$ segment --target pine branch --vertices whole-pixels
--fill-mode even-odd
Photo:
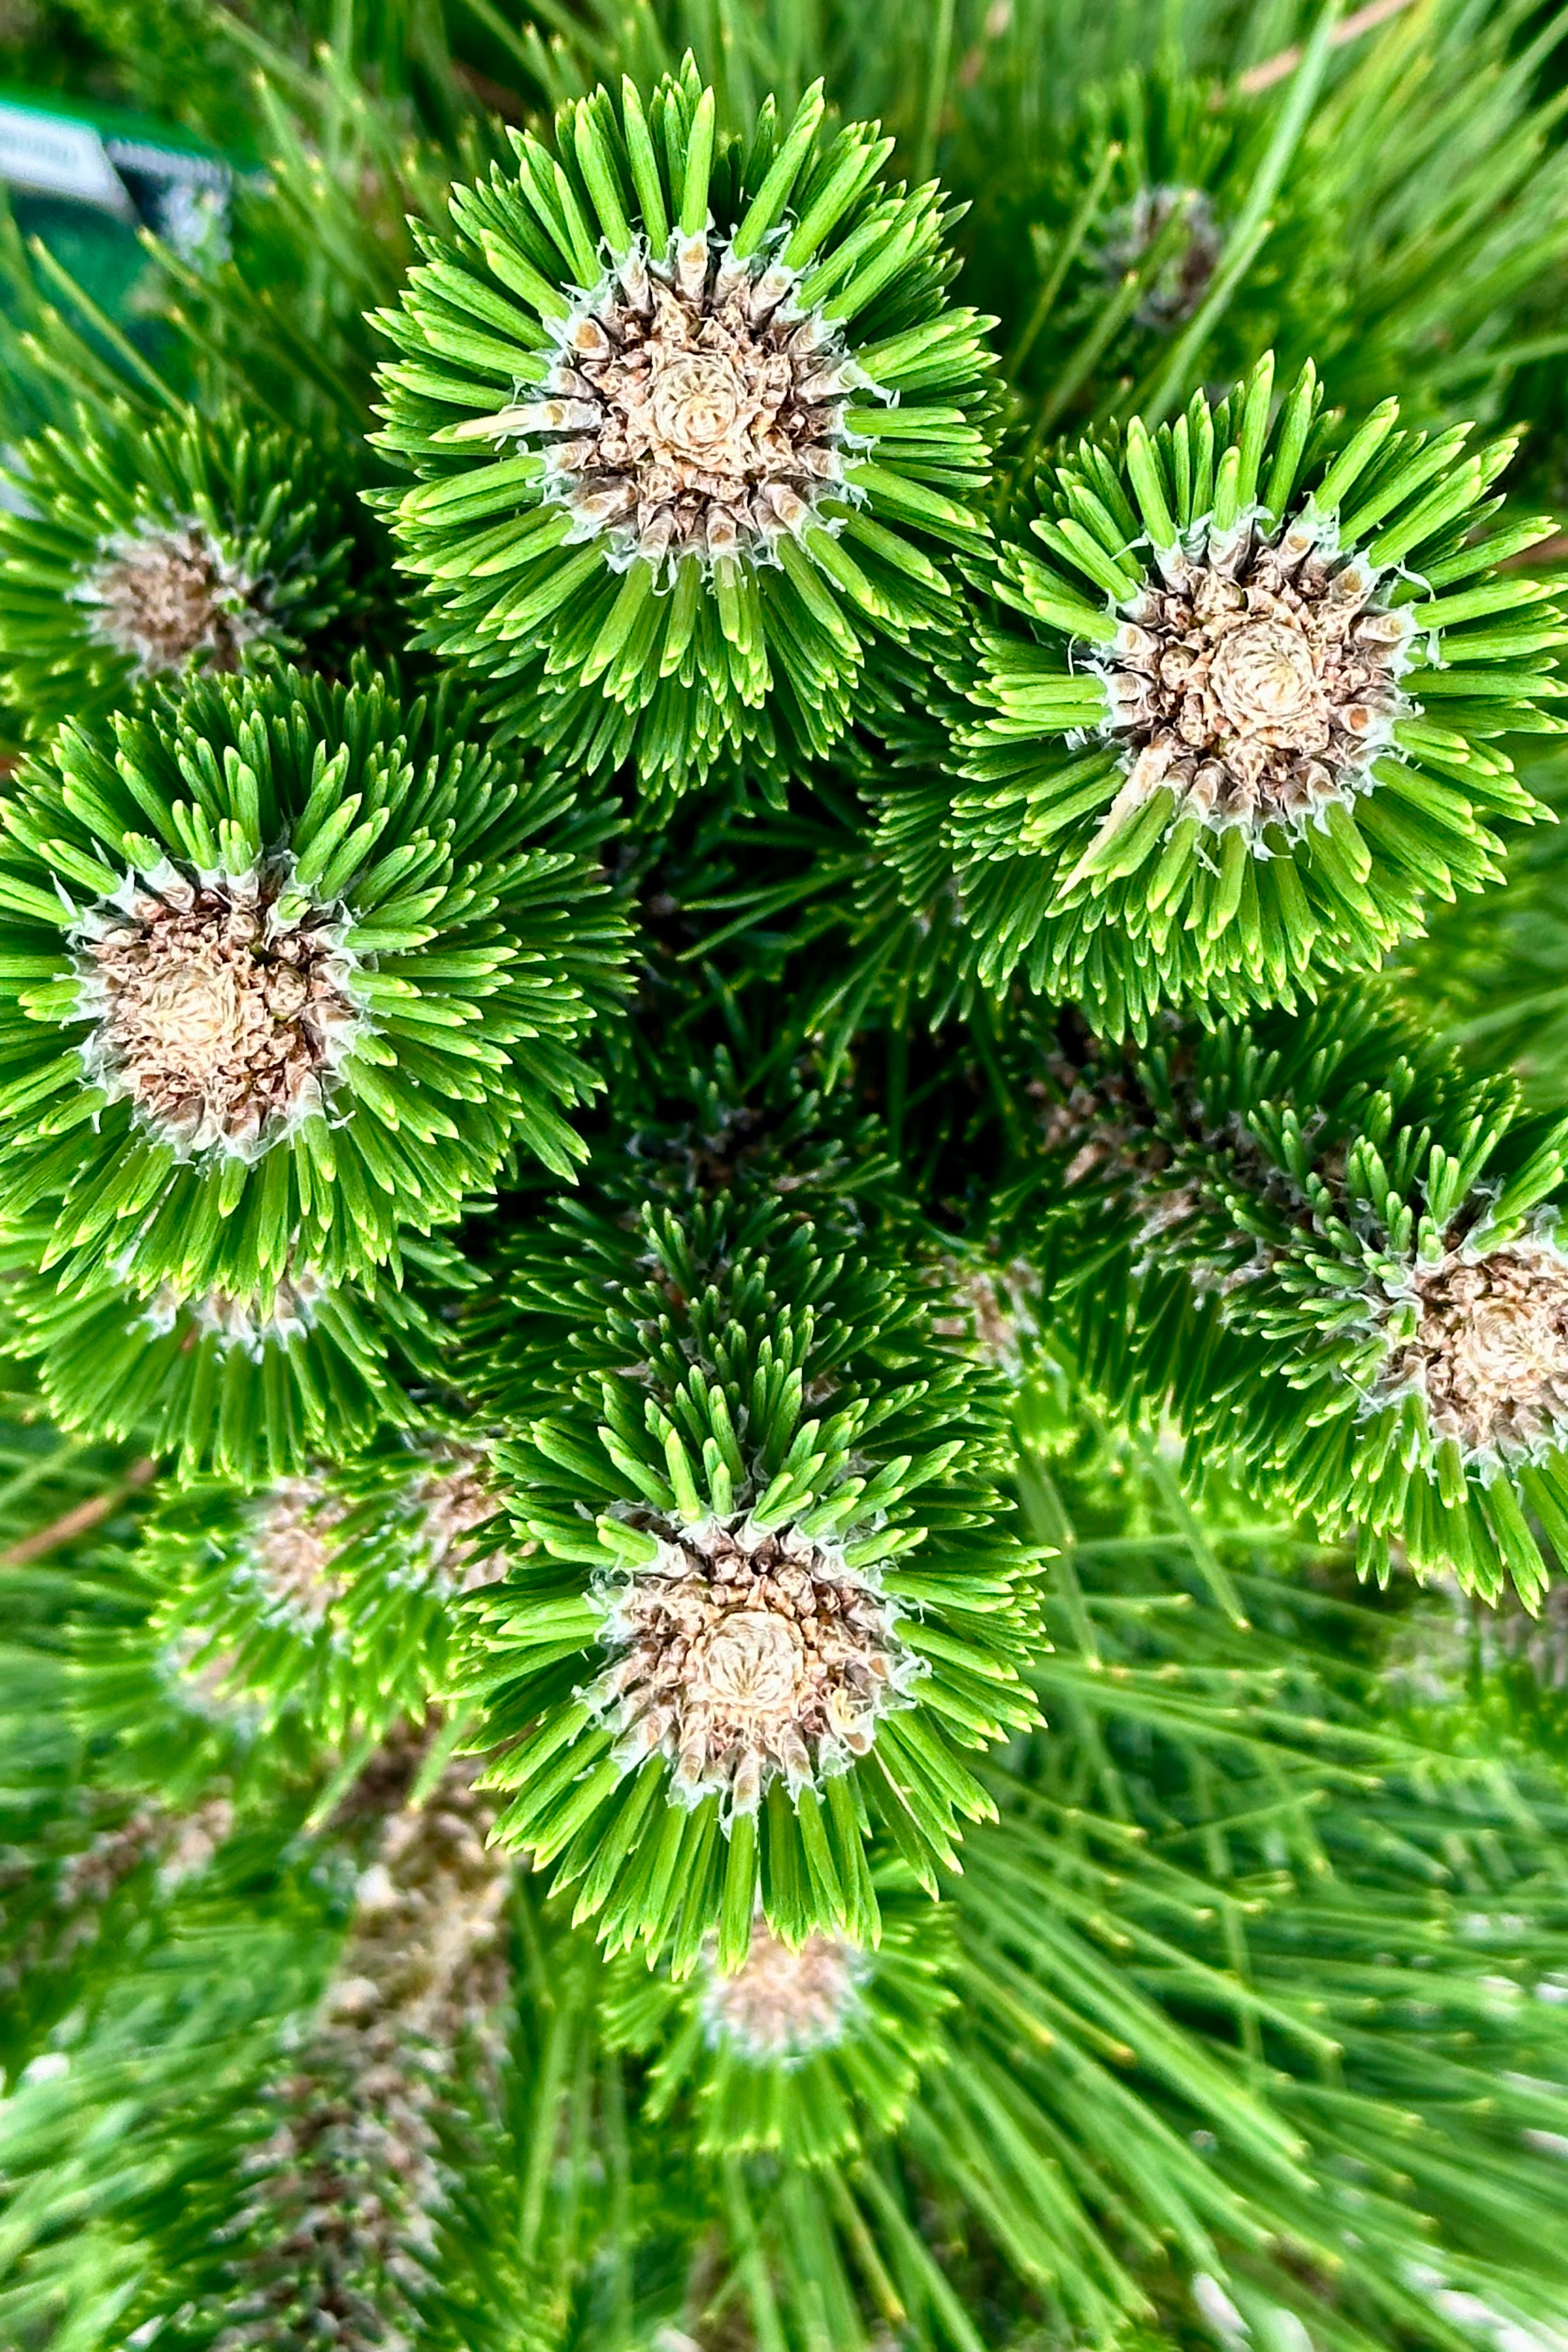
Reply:
[[[158,1476],[159,1465],[153,1458],[144,1457],[132,1465],[121,1481],[63,1512],[47,1525],[8,1547],[0,1557],[0,1566],[20,1567],[45,1557],[89,1532],[113,1515],[136,1493],[147,1487]]]
[[[1329,36],[1330,47],[1342,47],[1395,16],[1407,4],[1407,0],[1372,0],[1333,25]],[[1303,52],[1300,47],[1291,45],[1253,67],[1248,68],[1237,78],[1237,88],[1247,96],[1256,96],[1291,75],[1300,64]]]
[[[618,110],[605,89],[559,112],[553,156],[530,136],[514,137],[519,171],[455,193],[451,239],[429,239],[400,307],[378,316],[399,357],[383,370],[384,449],[418,476],[417,487],[379,501],[425,593],[425,644],[504,683],[491,706],[503,725],[591,772],[632,761],[656,808],[720,768],[824,757],[843,731],[870,645],[931,625],[947,586],[931,552],[979,548],[986,532],[974,507],[988,468],[984,322],[943,299],[947,268],[934,191],[884,190],[879,175],[891,143],[857,124],[823,144],[821,84],[807,92],[788,128],[767,121],[750,148],[717,125],[715,97],[689,67],[644,98],[628,80]]]
[[[1087,441],[1056,469],[1056,490],[1029,530],[1050,562],[1019,544],[1002,556],[997,597],[1027,625],[980,632],[971,694],[986,715],[958,736],[967,790],[952,789],[943,826],[983,986],[999,992],[1017,971],[1036,993],[1083,1001],[1099,1026],[1142,1032],[1160,1005],[1294,1003],[1308,977],[1371,963],[1422,921],[1425,902],[1497,879],[1495,818],[1528,823],[1541,813],[1490,742],[1502,732],[1556,730],[1549,705],[1563,689],[1545,657],[1562,638],[1555,609],[1531,613],[1540,586],[1491,570],[1519,540],[1473,536],[1510,446],[1466,456],[1460,437],[1397,434],[1393,401],[1324,448],[1310,367],[1270,423],[1271,364],[1267,362],[1215,411],[1200,395],[1178,425],[1151,436],[1135,417],[1114,451]]]

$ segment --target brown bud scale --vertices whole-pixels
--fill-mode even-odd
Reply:
[[[1397,686],[1413,627],[1407,616],[1379,602],[1382,577],[1358,555],[1341,556],[1328,525],[1303,516],[1260,538],[1250,522],[1224,536],[1209,530],[1202,554],[1177,548],[1158,551],[1160,575],[1126,605],[1117,640],[1100,664],[1110,708],[1100,730],[1126,752],[1128,774],[1106,824],[1112,832],[1162,787],[1173,793],[1177,817],[1194,817],[1212,828],[1281,826],[1295,832],[1365,787],[1374,759],[1389,743],[1396,719],[1414,707]]]
[[[689,1802],[717,1792],[728,1811],[754,1811],[769,1782],[782,1775],[794,1793],[869,1751],[881,1714],[912,1703],[911,1687],[926,1668],[898,1633],[896,1606],[830,1547],[816,1545],[791,1527],[763,1533],[749,1522],[711,1520],[692,1528],[658,1522],[658,1559],[595,1594],[606,1615],[603,1638],[613,1660],[586,1694],[621,1733],[616,1759],[628,1772],[656,1751],[672,1759],[675,1794]]]
[[[95,1024],[82,1052],[84,1073],[111,1098],[129,1097],[143,1122],[184,1158],[214,1150],[240,1158],[256,1158],[301,1118],[324,1108],[335,1075],[362,1022],[353,993],[353,958],[343,949],[344,912],[290,891],[289,862],[273,859],[239,875],[189,876],[169,866],[151,877],[133,876],[115,898],[88,911],[73,936],[80,988],[78,1011]]]
[[[197,656],[204,668],[226,672],[237,670],[245,646],[267,631],[268,620],[263,590],[226,557],[202,525],[193,522],[170,528],[149,527],[111,542],[75,595],[89,613],[93,635],[120,652],[132,657],[144,675],[178,669]]]
[[[1434,1435],[1456,1441],[1466,1459],[1524,1459],[1568,1438],[1568,1258],[1544,1236],[1529,1236],[1480,1254],[1451,1253],[1434,1267],[1416,1267],[1412,1277],[1417,1316],[1412,1335],[1394,1349],[1381,1382],[1385,1394],[1414,1387],[1424,1394]]]
[[[609,275],[551,328],[560,348],[543,380],[505,411],[459,425],[458,436],[537,439],[547,456],[545,497],[571,509],[574,540],[608,536],[616,562],[644,558],[660,569],[691,553],[708,561],[742,555],[765,560],[784,533],[798,533],[817,518],[825,493],[844,490],[844,456],[854,442],[843,421],[852,390],[871,387],[822,314],[795,307],[798,276],[774,258],[737,262],[726,244],[710,236],[673,240],[669,257],[656,262],[640,239]]]

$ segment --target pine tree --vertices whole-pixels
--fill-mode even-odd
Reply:
[[[1568,940],[1561,912],[1568,149],[1563,26],[1521,0],[1330,5],[696,0],[26,0],[0,11],[6,81],[229,151],[225,214],[199,241],[149,236],[118,307],[86,268],[80,219],[19,198],[0,236],[0,2343],[64,2352],[1563,2352],[1568,2296]]]

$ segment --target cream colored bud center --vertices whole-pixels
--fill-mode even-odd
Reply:
[[[731,1976],[710,1975],[702,2006],[710,2040],[731,2045],[752,2063],[785,2064],[841,2038],[859,2001],[866,1956],[840,1937],[814,1933],[798,1948],[788,1946],[758,1919],[743,1965]]]
[[[1218,827],[1299,826],[1368,787],[1374,759],[1410,705],[1396,684],[1413,625],[1407,612],[1374,604],[1381,576],[1362,556],[1342,554],[1320,520],[1310,512],[1258,539],[1253,520],[1195,546],[1162,550],[1148,584],[1126,604],[1114,653],[1104,672],[1108,709],[1103,730],[1122,748],[1127,779],[1102,824],[1105,838],[1158,791],[1171,793],[1177,814]]]
[[[693,1688],[704,1685],[710,1699],[741,1714],[766,1713],[788,1706],[799,1681],[805,1658],[803,1640],[795,1625],[780,1616],[763,1611],[742,1611],[727,1618],[693,1647]]]
[[[552,331],[558,350],[524,399],[456,426],[458,438],[537,438],[545,458],[545,495],[572,509],[577,537],[607,537],[617,560],[638,556],[661,571],[689,554],[707,562],[770,555],[782,535],[801,533],[844,478],[847,404],[853,390],[876,391],[854,365],[841,332],[817,312],[795,308],[798,279],[774,255],[741,260],[711,232],[654,253],[640,239]]]
[[[91,611],[94,633],[151,674],[175,668],[197,655],[208,669],[236,671],[246,644],[266,629],[266,589],[225,556],[205,530],[192,523],[171,529],[151,527],[110,547],[78,592],[79,600]]]
[[[1568,1374],[1568,1357],[1563,1345],[1562,1282],[1553,1288],[1537,1282],[1528,1301],[1495,1294],[1478,1300],[1470,1309],[1469,1318],[1453,1329],[1451,1385],[1459,1392],[1478,1395],[1492,1393],[1513,1400],[1533,1402],[1551,1381],[1562,1382]]]
[[[869,1751],[881,1714],[908,1704],[924,1664],[900,1637],[894,1605],[834,1552],[787,1528],[763,1533],[740,1517],[679,1528],[658,1521],[659,1557],[628,1579],[609,1580],[598,1593],[611,1659],[591,1694],[619,1731],[616,1759],[629,1771],[657,1750],[671,1758],[677,1790],[689,1801],[713,1791],[732,1812],[754,1811],[770,1780],[782,1775],[795,1791]]]
[[[299,1477],[279,1483],[258,1507],[250,1547],[250,1565],[269,1617],[307,1632],[319,1628],[346,1587],[337,1561],[334,1536],[345,1516],[345,1506],[312,1477]]]
[[[651,377],[651,407],[656,428],[673,452],[699,459],[725,446],[741,417],[743,392],[734,367],[721,354],[677,353],[655,366]]]
[[[1285,622],[1265,619],[1246,623],[1224,637],[1215,651],[1211,672],[1211,688],[1223,713],[1237,734],[1291,748],[1322,718],[1322,697],[1314,670],[1310,649],[1301,628]]]
[[[141,1009],[142,1028],[146,1041],[163,1055],[170,1069],[198,1076],[212,1061],[241,1049],[247,1024],[245,1006],[234,971],[191,968],[164,973],[145,992]]]
[[[122,897],[89,912],[79,933],[79,1013],[96,1024],[81,1050],[86,1073],[111,1097],[129,1095],[149,1124],[167,1140],[189,1151],[217,1146],[253,1157],[293,1120],[323,1106],[327,1086],[358,1026],[358,1014],[348,991],[353,961],[341,948],[334,909],[303,903],[286,919],[279,903],[289,876],[285,863],[199,881],[179,877],[132,886]]]
[[[1474,1259],[1453,1256],[1414,1276],[1419,1318],[1414,1336],[1392,1356],[1384,1380],[1394,1388],[1415,1380],[1425,1391],[1429,1420],[1436,1436],[1456,1440],[1465,1454],[1516,1457],[1559,1440],[1568,1426],[1568,1259],[1546,1238],[1524,1238]]]

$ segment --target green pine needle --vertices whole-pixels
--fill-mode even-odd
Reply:
[[[24,1222],[0,1233],[0,1260],[6,1271],[0,1349],[33,1366],[47,1408],[63,1429],[142,1443],[153,1455],[168,1455],[183,1479],[211,1473],[246,1486],[305,1474],[321,1459],[348,1459],[384,1428],[411,1428],[426,1414],[412,1392],[439,1388],[444,1371],[443,1339],[433,1304],[463,1286],[466,1270],[447,1244],[416,1243],[405,1246],[403,1276],[369,1276],[357,1285],[332,1285],[297,1261],[246,1291],[194,1290],[159,1284],[145,1293],[99,1272],[76,1282],[37,1270],[48,1228]]]
[[[367,619],[385,599],[346,464],[330,444],[250,424],[237,408],[159,419],[122,400],[96,415],[85,408],[9,455],[5,478],[10,495],[0,511],[0,656],[6,698],[26,735],[42,738],[61,721],[91,722],[143,679],[187,667],[231,672],[268,653],[343,659]]]
[[[727,1954],[706,1946],[697,1972],[682,1981],[628,1955],[615,1963],[605,1997],[604,2031],[611,2045],[632,2048],[650,2064],[645,2116],[656,2126],[682,2101],[694,2107],[702,2155],[773,2154],[789,2166],[815,2166],[845,2157],[870,2139],[899,2129],[922,2074],[944,2061],[944,2027],[957,2000],[952,1919],[913,1886],[901,1866],[883,1862],[875,1870],[879,1940],[868,1948],[841,1934],[815,1933],[795,1949],[749,1922],[750,1948]]]
[[[387,1437],[349,1466],[293,1476],[249,1495],[229,1483],[206,1479],[167,1497],[143,1529],[139,1565],[155,1599],[148,1630],[218,1702],[247,1709],[268,1727],[284,1721],[310,1739],[346,1748],[422,1713],[451,1677],[461,1596],[499,1579],[506,1566],[480,1445],[455,1427]]]

